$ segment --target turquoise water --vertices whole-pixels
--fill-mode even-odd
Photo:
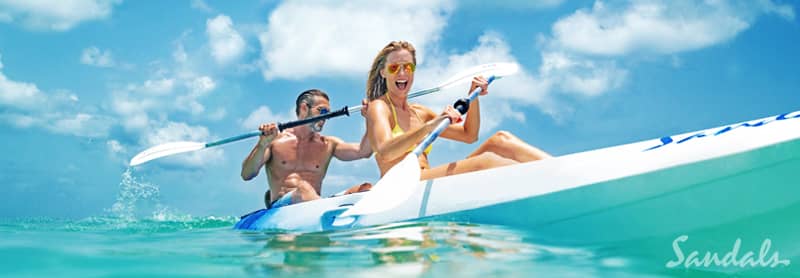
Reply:
[[[553,277],[777,277],[800,276],[795,264],[774,268],[666,268],[665,263],[674,258],[671,245],[675,238],[655,238],[590,246],[557,246],[547,244],[533,232],[510,227],[434,221],[411,222],[347,231],[301,234],[278,231],[248,232],[232,230],[238,216],[192,216],[179,213],[158,202],[159,187],[137,181],[127,172],[123,177],[117,201],[101,216],[78,219],[0,219],[0,276],[9,277],[528,277],[536,276]],[[781,250],[781,258],[800,264],[798,243],[793,242],[800,227],[794,220],[800,211],[800,204],[709,230],[691,232],[690,246],[700,250],[730,251],[734,240],[749,229],[766,226],[781,233],[760,234],[752,232],[753,237],[743,237],[742,250],[757,250],[762,238],[772,238],[774,250]]]
[[[7,277],[270,277],[278,276],[337,277],[421,276],[426,277],[523,277],[539,276],[572,277],[662,277],[677,276],[722,277],[727,275],[705,271],[668,270],[663,267],[664,261],[649,261],[630,254],[637,246],[567,247],[541,245],[526,239],[527,232],[501,227],[439,222],[417,222],[334,233],[297,234],[276,232],[243,232],[230,229],[237,219],[233,217],[185,217],[154,219],[128,219],[108,217],[94,217],[80,220],[34,219],[3,220],[0,226],[0,259],[3,263],[0,272]],[[738,277],[774,277],[774,273],[749,272]],[[783,271],[780,276],[793,274]],[[645,248],[656,248],[645,243]]]
[[[599,256],[590,250],[537,245],[525,240],[525,233],[506,228],[438,222],[419,222],[380,228],[335,233],[297,234],[274,232],[241,232],[230,229],[237,219],[233,217],[208,217],[173,219],[129,219],[97,217],[80,220],[34,219],[3,221],[0,225],[0,260],[4,262],[0,271],[9,277],[107,277],[111,276],[148,277],[200,276],[249,277],[285,275],[357,277],[381,275],[398,276],[506,276],[527,277],[532,273],[574,276],[637,273],[621,266],[623,259]]]
[[[504,227],[442,222],[415,222],[341,232],[303,234],[285,233],[277,231],[257,232],[243,232],[230,229],[237,219],[233,217],[179,217],[163,215],[155,218],[131,219],[112,217],[96,217],[79,220],[41,219],[3,220],[0,224],[0,249],[1,273],[7,277],[270,277],[278,276],[329,277],[421,276],[426,277],[515,277],[546,276],[569,277],[667,277],[671,276],[726,277],[724,273],[701,270],[669,270],[664,267],[665,260],[651,260],[642,255],[653,249],[669,249],[668,242],[661,246],[653,241],[623,244],[618,246],[549,246],[530,241],[527,232]],[[736,277],[771,277],[798,274],[789,267],[770,272],[754,271],[739,273]]]

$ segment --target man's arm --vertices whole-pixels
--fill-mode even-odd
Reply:
[[[368,158],[372,155],[373,151],[366,132],[362,137],[360,144],[350,143],[343,142],[340,138],[334,137],[330,137],[333,141],[335,145],[333,155],[338,159],[344,161],[350,161],[359,159]],[[362,99],[362,104],[361,115],[366,118],[366,114],[369,107],[369,103],[367,99]]]
[[[365,133],[361,140],[360,144],[353,143],[349,143],[345,142],[339,138],[330,136],[329,138],[333,141],[335,145],[333,155],[338,159],[344,161],[350,161],[359,159],[368,158],[372,155],[373,152],[368,139]]]
[[[270,148],[272,140],[274,139],[277,133],[277,126],[273,123],[269,124],[262,124],[259,128],[262,132],[258,142],[251,152],[243,162],[242,166],[241,175],[242,179],[246,181],[250,180],[257,176],[261,168],[268,162],[271,157],[271,152]]]

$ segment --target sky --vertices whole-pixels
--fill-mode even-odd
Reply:
[[[260,123],[294,120],[294,98],[302,91],[316,87],[330,94],[332,109],[360,104],[371,60],[391,40],[407,40],[417,48],[418,64],[413,91],[430,88],[471,66],[494,62],[518,62],[521,72],[494,82],[482,102],[482,126],[478,143],[471,145],[444,140],[437,140],[429,159],[436,165],[463,158],[495,131],[508,130],[523,140],[556,156],[645,140],[800,110],[798,2],[773,0],[737,1],[507,1],[503,2],[430,0],[426,1],[218,1],[203,0],[167,1],[81,0],[66,1],[0,0],[0,188],[0,217],[55,217],[76,218],[107,215],[122,197],[155,189],[157,203],[175,213],[195,215],[241,215],[263,206],[262,197],[267,186],[264,173],[247,183],[239,178],[241,163],[256,142],[255,138],[128,168],[130,158],[148,147],[172,141],[211,141],[255,130]],[[378,179],[378,170],[373,159],[331,163],[322,194],[331,194],[348,186]],[[322,133],[357,142],[365,130],[363,118],[357,115],[329,120]],[[468,84],[412,100],[438,110],[466,94]]]

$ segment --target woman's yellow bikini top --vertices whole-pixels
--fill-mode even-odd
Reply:
[[[399,125],[394,105],[393,104],[390,97],[386,94],[386,98],[389,103],[391,108],[394,121],[394,124],[392,130],[392,138],[397,137],[401,135],[405,132]],[[432,145],[430,145],[424,150],[424,154],[426,155],[431,152],[432,146]],[[416,146],[417,145],[413,145],[408,151],[410,152],[413,151]],[[414,113],[420,121],[424,122],[419,117],[416,113]]]

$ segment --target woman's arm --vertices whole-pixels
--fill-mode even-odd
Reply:
[[[367,114],[367,125],[370,143],[373,150],[384,158],[390,160],[398,158],[406,154],[409,148],[417,143],[434,128],[439,123],[446,117],[436,117],[432,120],[427,122],[422,126],[407,131],[402,135],[393,138],[391,124],[387,116],[391,113],[387,104],[380,100],[375,100],[370,103],[370,108]]]
[[[458,123],[454,123],[448,126],[440,135],[441,137],[445,138],[470,144],[476,142],[478,136],[480,121],[479,112],[474,114],[472,112],[473,107],[471,102],[466,122],[463,125]],[[435,119],[438,115],[431,110],[425,107],[421,110],[424,111],[425,119]],[[442,114],[447,114],[450,110],[454,117],[460,113],[451,106],[447,106]]]
[[[442,132],[441,137],[459,141],[470,144],[477,141],[480,129],[480,111],[479,98],[476,97],[473,101],[471,101],[466,115],[466,119],[463,125],[452,123],[446,130]],[[467,94],[469,94],[477,88],[482,88],[480,95],[486,95],[488,92],[488,82],[482,77],[475,77],[472,82],[470,89]]]

